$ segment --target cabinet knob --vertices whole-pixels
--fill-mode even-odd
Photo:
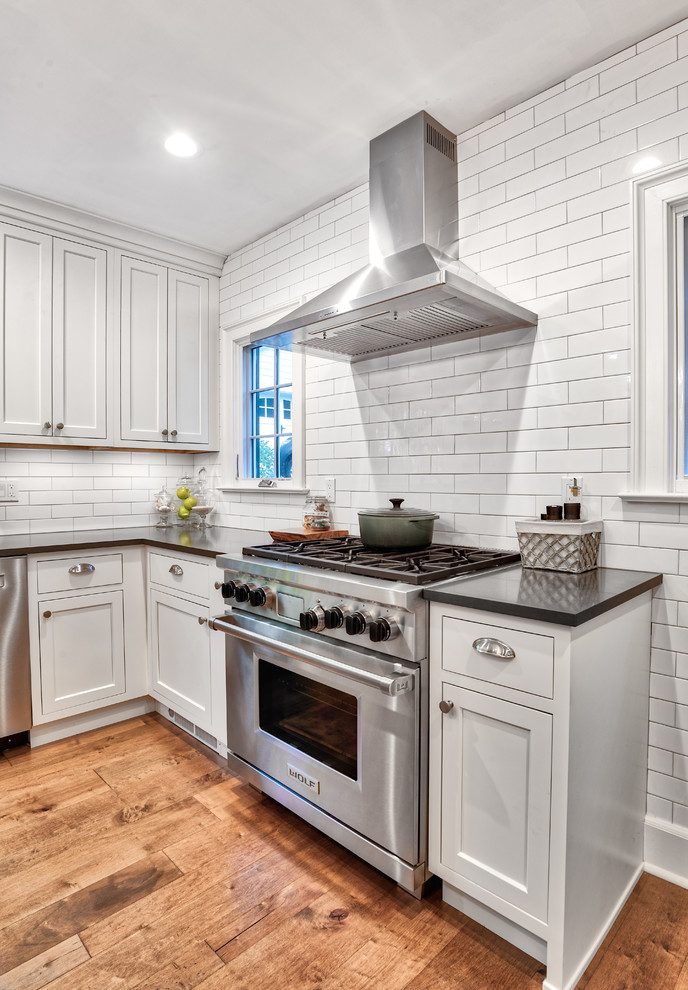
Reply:
[[[58,430],[62,430],[64,429],[64,425],[63,423],[59,423],[56,425],[56,429]]]
[[[162,436],[166,436],[168,435],[168,431],[167,429],[163,429],[161,432]]]
[[[216,581],[215,583],[214,581],[214,587],[216,590],[220,590],[222,587],[222,582],[220,582]]]
[[[177,435],[177,430],[175,429],[176,430],[172,430],[170,435],[173,437],[176,437]]]
[[[45,611],[43,614],[43,618],[47,619],[51,617],[52,616],[52,612],[50,611]]]
[[[183,568],[178,564],[173,564],[169,569],[169,573],[170,573],[176,576],[180,576],[183,575]]]
[[[454,703],[450,701],[446,701],[442,700],[439,704],[440,711],[444,714],[448,714],[454,707]]]
[[[52,428],[52,424],[50,421],[46,421],[44,424],[44,429],[50,429]]]
[[[208,622],[208,619],[203,617],[198,617],[198,621],[199,625],[202,625]]]

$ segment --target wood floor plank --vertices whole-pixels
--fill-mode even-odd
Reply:
[[[69,972],[89,958],[88,953],[77,934],[49,948],[0,976],[0,990],[40,990],[59,976]]]
[[[0,933],[2,952],[0,956],[0,973],[4,973],[87,928],[93,923],[118,911],[122,908],[145,897],[158,887],[165,886],[182,874],[163,853],[159,852],[70,895],[43,910],[28,916],[3,929]]]
[[[167,966],[136,984],[136,990],[193,990],[212,973],[223,967],[222,962],[203,940],[194,940]]]
[[[32,824],[35,819],[48,813],[63,809],[81,801],[86,797],[105,793],[109,790],[108,786],[92,768],[83,768],[56,775],[32,785],[11,786],[8,781],[4,781],[0,797],[0,833],[1,849],[5,849],[7,831],[19,825]]]
[[[624,921],[587,984],[587,990],[612,990],[616,987],[647,987],[656,990],[675,990],[688,954],[688,899],[685,890],[657,877],[644,873],[634,891],[634,911],[626,914]],[[633,947],[633,952],[628,951],[629,946]]]

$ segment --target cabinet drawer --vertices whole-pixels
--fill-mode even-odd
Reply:
[[[477,623],[444,615],[442,619],[442,666],[444,670],[493,684],[497,684],[547,698],[553,698],[554,639],[550,636]],[[477,651],[476,647],[480,640],[496,641],[511,648],[515,656],[511,659]],[[485,648],[490,649],[493,644],[487,643]]]
[[[41,560],[37,561],[37,586],[39,595],[64,591],[70,591],[119,584],[123,581],[122,554],[97,555],[86,551],[82,556]]]
[[[189,558],[181,557],[177,558],[155,553],[149,553],[150,581],[166,588],[207,599],[209,594],[209,578],[208,565]]]

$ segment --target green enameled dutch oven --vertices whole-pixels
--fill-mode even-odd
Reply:
[[[392,508],[365,509],[358,512],[361,540],[365,545],[375,549],[419,549],[429,546],[432,541],[434,521],[440,517],[436,514],[425,510],[400,507],[404,499],[391,498]]]

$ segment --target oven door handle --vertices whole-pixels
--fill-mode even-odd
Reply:
[[[273,640],[267,636],[240,628],[230,623],[221,615],[208,620],[210,628],[243,640],[253,645],[265,647],[310,664],[326,671],[342,675],[366,685],[378,688],[386,695],[395,696],[407,693],[414,689],[414,678],[411,672],[387,676],[355,668],[336,660],[322,657],[308,651]]]

